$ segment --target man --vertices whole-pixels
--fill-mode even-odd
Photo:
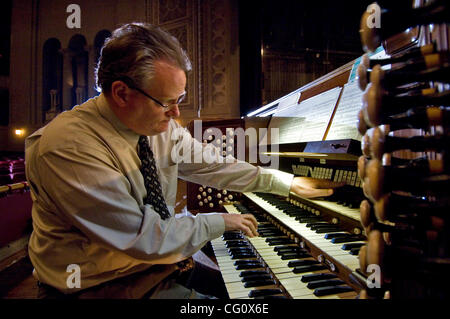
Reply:
[[[299,178],[280,172],[270,172],[243,162],[227,164],[215,163],[179,163],[172,158],[172,150],[187,144],[193,145],[192,152],[201,144],[186,134],[176,140],[172,139],[172,133],[180,127],[173,119],[180,115],[178,106],[185,94],[186,74],[191,68],[188,58],[176,39],[157,27],[146,24],[126,24],[115,31],[102,48],[97,74],[97,84],[102,90],[101,95],[59,115],[56,119],[26,139],[26,171],[33,198],[33,231],[29,244],[29,253],[43,296],[89,298],[200,298],[204,296],[179,279],[198,276],[191,268],[190,257],[207,243],[227,230],[240,230],[249,237],[257,236],[257,223],[252,215],[212,214],[175,218],[173,209],[175,201],[177,178],[232,190],[270,192],[287,196],[290,190],[307,197],[330,195],[333,189],[318,189],[317,181]],[[218,158],[219,151],[212,149],[212,158]]]

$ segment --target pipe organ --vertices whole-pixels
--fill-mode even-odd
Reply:
[[[277,100],[262,107],[251,116],[232,123],[221,121],[208,124],[244,128],[263,123],[267,129],[265,134],[277,134],[276,144],[269,136],[258,136],[258,147],[264,143],[265,155],[279,157],[279,169],[296,175],[344,182],[345,186],[337,189],[331,197],[308,199],[292,194],[287,198],[261,193],[233,194],[229,201],[219,203],[230,213],[253,213],[259,222],[259,237],[247,238],[238,232],[228,232],[211,243],[231,298],[359,298],[363,299],[400,298],[445,298],[449,296],[447,273],[450,269],[449,223],[448,218],[450,180],[448,154],[449,71],[448,24],[450,20],[450,10],[447,1],[436,0],[425,3],[416,0],[413,6],[379,6],[379,27],[371,26],[369,11],[363,13],[360,28],[362,47],[366,52],[363,56]],[[198,209],[208,196],[208,185],[195,187],[206,194],[190,194]],[[211,201],[211,210],[216,210],[218,202]],[[210,192],[225,195],[218,189]]]

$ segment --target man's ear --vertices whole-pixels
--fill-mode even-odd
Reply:
[[[120,81],[114,81],[111,85],[111,96],[112,98],[119,107],[126,107],[128,103],[130,95],[130,90],[129,88],[124,82]]]

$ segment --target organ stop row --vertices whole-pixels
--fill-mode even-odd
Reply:
[[[360,28],[362,48],[367,52],[357,59],[263,107],[244,119],[203,122],[204,133],[211,127],[218,127],[223,135],[204,139],[202,143],[217,143],[226,156],[231,149],[224,141],[235,138],[229,133],[238,128],[266,128],[258,137],[257,152],[279,160],[277,169],[300,176],[332,180],[346,183],[330,197],[311,199],[302,198],[292,193],[287,198],[263,193],[231,193],[201,185],[188,185],[189,209],[195,212],[222,211],[239,214],[252,213],[258,220],[259,237],[247,238],[239,232],[228,232],[211,243],[230,298],[359,298],[363,299],[400,298],[446,298],[449,294],[447,273],[450,269],[448,208],[449,204],[449,150],[448,119],[450,99],[449,90],[449,34],[450,10],[446,1],[402,1],[394,5],[386,1],[372,4],[362,15]],[[246,151],[250,152],[256,145],[246,145]],[[378,19],[379,27],[373,26],[373,18]]]

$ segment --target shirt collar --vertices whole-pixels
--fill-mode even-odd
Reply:
[[[99,112],[118,132],[128,143],[134,147],[138,144],[139,137],[140,135],[135,132],[122,123],[118,117],[114,113],[109,105],[107,100],[103,93],[101,93],[97,100],[96,104]]]

